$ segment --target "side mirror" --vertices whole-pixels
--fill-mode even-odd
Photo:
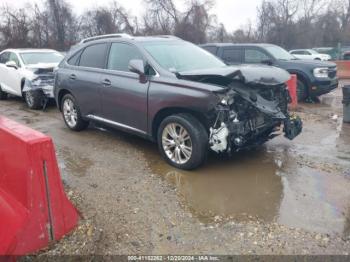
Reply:
[[[271,66],[273,65],[273,60],[271,59],[267,59],[260,62],[263,64],[265,64]]]
[[[130,59],[129,65],[129,67],[128,65],[130,71],[138,74],[141,76],[145,75],[145,68],[143,60],[135,59],[131,60]]]
[[[9,61],[5,63],[6,66],[11,68],[18,69],[16,62],[12,61]]]

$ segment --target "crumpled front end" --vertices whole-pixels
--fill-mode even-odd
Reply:
[[[53,88],[54,86],[54,77],[53,68],[44,68],[42,69],[35,69],[31,75],[26,78],[23,89],[22,91],[25,92],[37,90],[41,90],[45,96],[45,97],[50,98],[54,98]]]
[[[231,152],[257,146],[283,133],[289,139],[294,139],[302,131],[302,123],[300,118],[296,116],[291,116],[288,111],[287,106],[289,99],[289,95],[285,85],[278,85],[265,90],[246,87],[240,87],[236,83],[236,92],[229,92],[220,96],[221,100],[212,113],[215,117],[214,123],[210,129],[209,143],[212,150],[216,152]]]
[[[237,70],[230,73],[226,70],[225,74],[220,75],[218,70],[215,75],[206,74],[193,74],[181,75],[180,78],[222,86],[224,87],[221,92],[216,93],[218,99],[218,103],[216,107],[208,113],[211,124],[210,129],[209,144],[212,150],[218,153],[229,153],[257,146],[283,133],[285,137],[291,140],[300,134],[302,130],[302,120],[297,116],[291,115],[288,111],[288,105],[290,98],[285,82],[289,79],[290,75],[283,70],[278,70],[273,68],[275,75],[264,67],[259,78],[259,73],[258,68],[248,68],[248,70]]]

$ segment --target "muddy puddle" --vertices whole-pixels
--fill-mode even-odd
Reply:
[[[350,234],[350,173],[346,166],[350,167],[348,159],[350,155],[350,127],[346,125],[326,130],[323,125],[323,131],[309,139],[310,135],[318,125],[305,128],[304,136],[294,142],[290,142],[281,137],[269,142],[258,150],[236,154],[229,159],[224,159],[210,153],[207,164],[198,170],[188,172],[176,169],[168,165],[160,158],[156,148],[146,150],[145,156],[152,171],[160,176],[176,189],[181,204],[203,223],[207,224],[231,221],[242,221],[256,219],[266,222],[276,222],[291,227],[301,228],[311,231],[325,233]],[[336,163],[343,160],[343,165],[340,169]]]
[[[62,178],[69,181],[69,174],[79,177],[82,177],[86,175],[90,167],[93,166],[93,161],[86,157],[82,157],[80,154],[76,154],[67,148],[57,149],[58,158],[60,159],[59,162],[59,166],[62,172]]]

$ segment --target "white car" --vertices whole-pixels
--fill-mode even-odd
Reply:
[[[48,98],[53,98],[54,68],[56,68],[64,57],[62,54],[54,50],[44,49],[8,49],[0,52],[0,100],[7,99],[8,94],[19,96],[24,98],[29,108],[34,109],[38,109],[44,106]]]
[[[295,49],[297,50],[292,50],[288,52],[296,57],[296,58],[304,60],[316,60],[327,61],[331,60],[331,56],[327,54],[322,54],[312,49]]]

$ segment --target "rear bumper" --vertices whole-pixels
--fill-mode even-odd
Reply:
[[[336,77],[335,79],[329,80],[317,80],[312,83],[311,84],[309,92],[310,96],[314,97],[322,95],[328,93],[333,90],[337,88],[339,84],[339,81]]]

